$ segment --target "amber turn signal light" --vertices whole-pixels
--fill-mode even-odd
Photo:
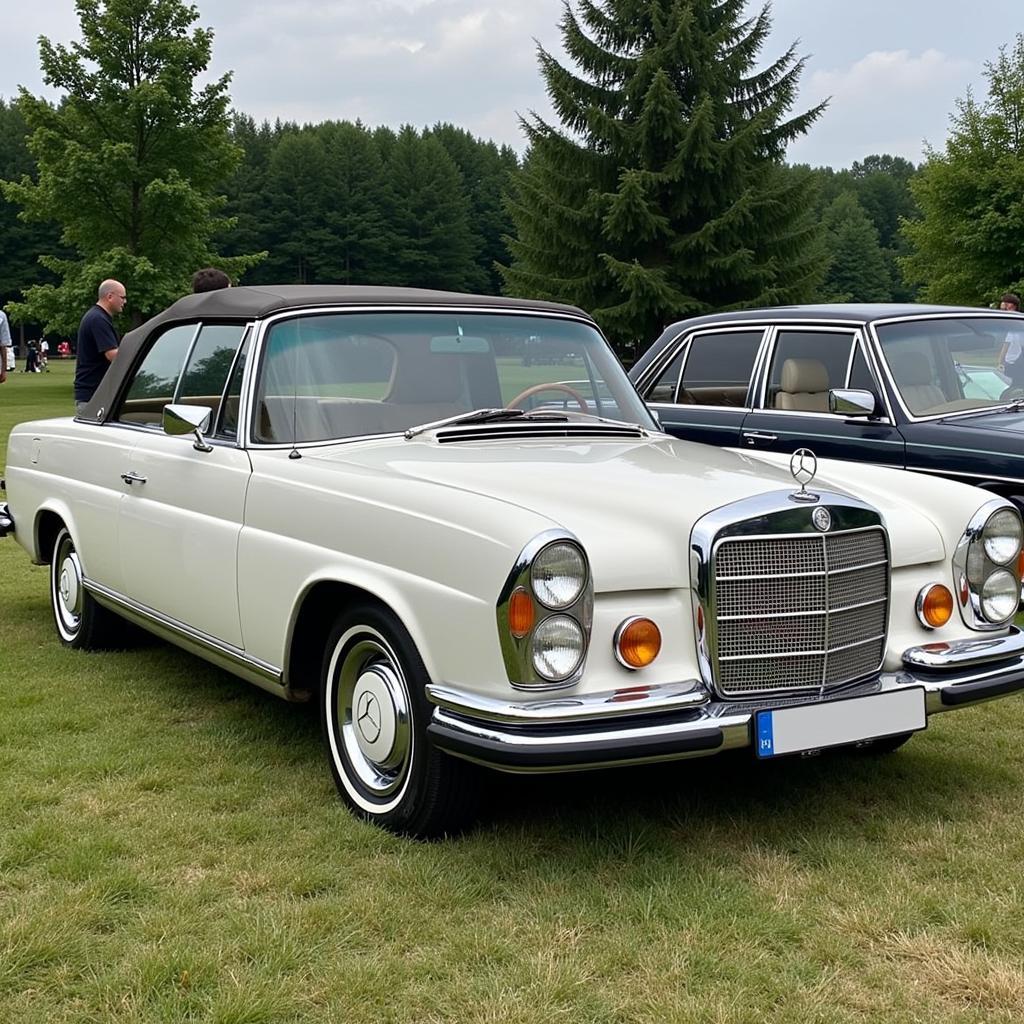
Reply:
[[[651,664],[659,654],[661,647],[661,636],[659,628],[652,620],[645,618],[632,618],[623,622],[616,633],[614,643],[616,657],[626,668],[639,669]]]
[[[517,588],[510,597],[508,608],[508,621],[511,634],[518,639],[527,635],[534,626],[536,619],[536,612],[533,600],[529,593],[523,588]]]
[[[932,584],[923,588],[918,595],[916,609],[919,620],[928,628],[938,628],[945,625],[949,620],[953,611],[953,596],[950,590],[942,584]]]

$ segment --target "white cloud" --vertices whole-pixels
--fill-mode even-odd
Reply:
[[[845,68],[812,71],[799,98],[801,110],[829,97],[829,106],[810,133],[790,147],[790,160],[844,166],[873,153],[893,153],[920,162],[924,140],[940,147],[956,101],[980,70],[972,61],[930,48],[918,54],[904,49],[870,52]]]

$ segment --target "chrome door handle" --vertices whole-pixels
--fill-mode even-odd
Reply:
[[[130,485],[137,483],[143,484],[147,482],[147,477],[137,473],[134,471],[121,474],[121,479],[125,482]]]
[[[774,442],[778,439],[777,435],[758,432],[743,432],[742,436],[748,443],[752,445],[759,441],[770,442]]]

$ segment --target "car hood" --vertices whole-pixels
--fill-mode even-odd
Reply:
[[[440,444],[430,435],[408,441],[394,439],[308,451],[304,455],[337,469],[409,479],[451,490],[448,506],[453,520],[461,522],[458,495],[464,493],[487,497],[541,516],[578,536],[591,558],[596,586],[603,591],[650,585],[650,565],[665,567],[665,586],[687,586],[689,537],[694,523],[709,511],[764,492],[790,493],[797,488],[785,464],[735,451],[657,436],[638,440],[480,441]],[[866,466],[857,467],[852,485],[847,480],[851,464],[823,461],[813,487],[861,498],[881,511],[892,539],[895,565],[934,561],[946,555],[940,531],[925,510],[893,496],[903,489],[894,484],[908,474]],[[982,503],[971,496],[974,489],[939,481],[940,487],[965,492],[972,512]]]
[[[991,411],[980,411],[946,418],[939,421],[947,425],[958,425],[978,431],[988,431],[1020,435],[1024,434],[1024,410],[993,410]]]

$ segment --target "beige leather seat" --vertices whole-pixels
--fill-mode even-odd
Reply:
[[[949,401],[939,386],[933,381],[930,363],[926,355],[904,352],[890,354],[888,358],[891,372],[907,406],[913,414],[927,413],[929,409],[945,404]]]
[[[788,358],[783,363],[779,390],[775,397],[774,404],[775,409],[795,411],[828,412],[829,375],[826,367],[820,360],[803,358]]]

